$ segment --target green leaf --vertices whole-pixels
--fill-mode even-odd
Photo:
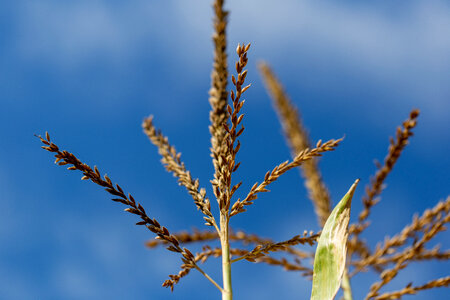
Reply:
[[[333,300],[340,286],[345,267],[347,248],[348,227],[350,216],[350,210],[352,197],[359,180],[357,179],[346,194],[336,206],[328,218],[325,224],[317,246],[314,263],[313,280],[311,300]]]

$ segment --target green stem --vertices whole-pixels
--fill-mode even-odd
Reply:
[[[228,216],[225,211],[225,214],[221,213],[220,218],[220,224],[221,232],[220,239],[221,237],[222,257],[223,284],[222,296],[222,300],[232,300],[232,295],[231,272],[231,263],[230,259],[229,238],[228,226],[229,220]]]
[[[220,285],[215,282],[212,278],[199,267],[197,266],[199,265],[195,265],[195,268],[203,275],[214,285],[222,292],[223,292],[223,290],[220,286]]]
[[[341,284],[343,291],[343,296],[344,300],[353,300],[352,293],[349,276],[348,277],[347,270],[345,270],[343,276]]]

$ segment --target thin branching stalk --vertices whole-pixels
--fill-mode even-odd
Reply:
[[[381,275],[381,281],[375,283],[371,286],[370,290],[365,299],[367,300],[372,298],[378,296],[379,291],[382,287],[388,283],[397,275],[399,271],[405,268],[411,260],[425,245],[429,241],[438,233],[442,231],[446,230],[445,225],[446,223],[450,222],[450,216],[448,213],[447,215],[438,217],[436,223],[427,225],[427,230],[424,232],[422,237],[412,245],[412,247],[408,248],[400,259],[396,262],[395,266],[390,269],[384,271]]]
[[[439,202],[432,208],[426,210],[420,217],[414,216],[411,224],[404,227],[400,233],[392,237],[385,239],[384,243],[379,243],[372,255],[358,261],[354,270],[352,276],[369,266],[377,264],[380,258],[384,257],[389,254],[395,256],[397,249],[405,245],[409,239],[413,239],[413,245],[405,249],[395,261],[396,264],[404,258],[405,254],[409,252],[413,247],[415,247],[414,254],[409,260],[413,260],[418,256],[422,255],[424,249],[420,247],[418,248],[413,246],[416,244],[420,234],[424,235],[429,233],[431,227],[443,222],[448,222],[450,207],[450,196]]]
[[[423,285],[419,286],[412,286],[412,283],[409,284],[404,288],[400,290],[391,292],[388,292],[374,298],[374,300],[388,300],[399,299],[403,297],[401,296],[408,295],[412,295],[417,294],[418,291],[442,287],[446,287],[450,286],[450,276],[449,276],[441,278],[430,281]]]
[[[446,260],[450,259],[450,250],[440,251],[440,245],[438,245],[432,249],[428,250],[429,249],[423,249],[418,253],[410,260],[414,261],[439,260]],[[375,259],[370,262],[370,266],[373,267],[377,266],[382,270],[389,264],[396,263],[400,260],[409,247],[401,252],[395,253],[392,255],[384,255]],[[356,267],[362,267],[367,266],[367,262],[363,260],[355,260],[352,264]]]
[[[192,232],[184,231],[177,233],[172,234],[176,236],[180,243],[206,242],[210,241],[219,240],[219,235],[215,232],[207,230],[201,231],[194,229]],[[273,240],[266,238],[262,238],[257,235],[253,234],[248,234],[242,231],[233,232],[231,229],[229,232],[229,237],[230,241],[237,241],[241,242],[246,245],[249,244],[262,244],[271,243]],[[159,240],[150,240],[145,244],[150,248],[156,247],[163,244],[166,244],[166,242]]]
[[[303,266],[299,259],[294,259],[294,261],[289,261],[286,257],[279,258],[275,258],[269,255],[265,255],[257,258],[253,261],[256,263],[265,263],[272,266],[281,266],[284,270],[289,271],[300,272],[301,276],[308,277],[312,277],[313,270],[309,267]],[[217,258],[222,256],[222,250],[220,247],[212,248],[208,246],[204,246],[201,252],[195,255],[195,261],[197,262],[204,263],[211,257]],[[230,248],[230,253],[232,256],[241,257],[246,255],[249,251],[244,249]],[[177,275],[170,275],[171,278],[179,280],[189,274],[190,269],[183,269],[183,267]]]
[[[162,285],[173,290],[177,283],[195,269],[220,291],[223,300],[233,300],[231,264],[235,262],[246,261],[284,267],[286,271],[296,271],[313,281],[312,299],[333,299],[341,286],[345,300],[352,300],[350,278],[360,272],[371,269],[379,273],[380,280],[372,285],[365,299],[378,300],[399,299],[404,295],[415,294],[420,291],[450,285],[450,277],[442,277],[417,286],[410,283],[400,290],[380,294],[380,290],[413,261],[450,260],[450,250],[441,250],[439,244],[430,249],[429,244],[439,232],[446,230],[446,226],[450,221],[450,196],[417,217],[398,234],[378,244],[373,250],[360,237],[361,232],[369,225],[368,218],[373,207],[382,193],[385,181],[408,142],[417,123],[418,110],[411,111],[409,117],[397,130],[395,139],[391,139],[387,155],[372,179],[363,199],[364,207],[357,222],[348,229],[351,197],[358,181],[352,187],[330,215],[331,199],[318,167],[317,160],[323,153],[334,150],[342,140],[319,141],[315,146],[310,142],[307,129],[303,125],[299,113],[275,75],[265,63],[260,66],[267,89],[271,95],[293,155],[292,161],[285,161],[266,173],[262,181],[255,183],[243,199],[238,199],[231,203],[235,193],[241,186],[242,182],[235,183],[232,179],[240,164],[236,158],[241,145],[239,139],[244,130],[242,109],[244,102],[242,95],[251,85],[245,86],[248,45],[238,45],[236,51],[239,58],[235,66],[237,75],[230,77],[234,88],[228,93],[228,71],[226,35],[228,12],[224,10],[224,0],[214,0],[213,44],[214,48],[214,57],[209,94],[210,112],[211,155],[214,171],[211,183],[213,192],[218,204],[220,218],[215,218],[211,211],[210,201],[197,179],[193,178],[181,159],[181,155],[163,134],[154,126],[152,117],[146,119],[143,124],[144,132],[157,147],[164,167],[177,178],[179,184],[185,187],[202,213],[207,224],[216,230],[172,233],[155,219],[150,218],[141,204],[137,203],[131,194],[127,194],[106,175],[102,176],[97,167],[92,168],[78,159],[75,155],[58,147],[51,141],[48,133],[43,137],[39,136],[45,150],[54,153],[57,165],[67,165],[69,170],[80,170],[83,174],[82,180],[90,180],[103,188],[115,198],[111,199],[126,206],[125,211],[141,218],[136,224],[144,226],[156,235],[156,240],[147,243],[147,247],[165,246],[169,251],[177,253],[181,256],[182,263],[179,272],[170,276]],[[230,226],[230,218],[245,211],[261,193],[270,191],[266,188],[284,173],[296,167],[301,167],[309,197],[312,201],[323,233],[305,232],[286,241],[278,242],[241,231],[234,232]],[[207,274],[200,266],[211,258],[222,259],[222,286]],[[211,243],[203,246],[201,251],[195,254],[180,245],[194,242]],[[299,244],[314,245],[319,237],[316,254],[295,248]],[[314,270],[303,265],[304,260],[314,260]],[[220,247],[212,246],[216,240],[220,241]],[[239,242],[241,246],[231,245],[230,241]]]
[[[222,292],[220,293],[224,293],[224,289],[218,284],[207,274],[197,265],[195,265],[195,268],[203,275],[216,287]]]
[[[222,250],[223,291],[222,296],[223,300],[232,300],[231,266],[231,259],[229,239],[230,199],[240,186],[241,182],[232,187],[232,174],[239,168],[239,163],[236,163],[236,155],[240,147],[240,143],[237,139],[243,133],[244,129],[240,124],[243,118],[243,114],[239,114],[244,102],[241,98],[242,94],[251,86],[243,86],[247,73],[244,69],[248,61],[247,54],[251,44],[238,45],[236,52],[240,60],[236,63],[237,79],[232,75],[232,81],[236,91],[231,90],[231,95],[232,105],[227,105],[227,111],[229,116],[231,127],[224,123],[223,126],[226,132],[225,138],[226,144],[226,150],[224,155],[219,162],[219,168],[212,183],[219,204],[220,216],[220,239]]]
[[[190,195],[192,196],[197,207],[205,216],[206,225],[215,227],[218,233],[219,230],[213,215],[212,216],[210,202],[206,195],[206,190],[203,188],[199,189],[199,179],[194,180],[182,161],[181,160],[181,153],[178,153],[175,148],[169,143],[168,138],[163,135],[160,130],[156,129],[153,124],[153,116],[145,119],[142,125],[144,132],[150,140],[158,149],[158,151],[162,158],[161,161],[167,171],[173,174],[178,179],[178,183],[186,188]]]
[[[282,251],[283,250],[290,246],[294,246],[300,244],[307,244],[311,246],[315,244],[321,233],[314,234],[313,232],[307,233],[307,232],[302,236],[298,235],[286,241],[276,243],[272,243],[261,245],[256,246],[254,249],[242,256],[232,260],[232,263],[245,259],[245,260],[253,262],[258,258],[262,257],[266,255],[270,252]]]
[[[80,170],[83,174],[82,180],[90,180],[98,185],[104,187],[106,191],[117,198],[113,198],[112,200],[128,206],[125,211],[140,217],[141,221],[136,223],[136,225],[145,225],[147,229],[156,234],[156,238],[166,241],[170,245],[166,248],[170,251],[182,254],[183,269],[190,269],[195,268],[200,270],[196,263],[194,255],[186,248],[182,248],[178,240],[169,231],[166,227],[160,225],[158,221],[149,217],[142,205],[136,202],[131,194],[126,195],[122,188],[118,184],[114,185],[111,180],[107,175],[101,176],[100,172],[96,166],[93,169],[88,165],[82,162],[73,154],[65,150],[60,151],[59,147],[50,140],[50,135],[46,132],[45,137],[37,136],[44,145],[42,148],[53,153],[56,159],[55,163],[59,165],[69,165],[68,170]],[[169,287],[173,290],[173,285],[177,282],[167,281],[162,285]],[[202,271],[203,276],[207,274]],[[210,280],[208,275],[208,280]]]
[[[409,118],[403,122],[402,126],[397,128],[396,135],[396,139],[391,138],[388,153],[385,158],[382,166],[377,163],[379,169],[371,180],[371,185],[366,188],[366,194],[363,198],[364,209],[359,215],[358,222],[351,225],[349,230],[352,235],[350,242],[349,256],[351,256],[354,252],[360,255],[364,259],[371,255],[370,251],[361,240],[359,237],[362,231],[366,229],[370,223],[366,222],[371,210],[371,208],[379,202],[379,198],[377,198],[383,190],[385,181],[389,173],[392,171],[395,164],[406,146],[409,142],[409,138],[413,135],[412,129],[417,125],[417,119],[419,115],[419,110],[415,109],[410,112]],[[379,267],[375,267],[377,271],[380,271]]]
[[[297,109],[290,99],[288,95],[270,67],[265,63],[260,63],[259,68],[265,83],[266,88],[271,96],[273,104],[277,113],[284,132],[285,137],[293,155],[294,156],[304,149],[311,148],[311,144],[307,130],[303,124]],[[319,223],[323,227],[331,211],[331,199],[327,188],[322,178],[318,165],[318,160],[314,158],[305,162],[300,166],[310,200],[312,200]]]
[[[204,243],[217,240],[220,240],[219,235],[215,232],[206,230],[204,231],[195,230],[194,228],[193,232],[189,232],[185,231],[173,234],[178,240],[182,244],[202,242]],[[255,234],[248,234],[243,231],[232,232],[230,229],[229,234],[229,240],[235,242],[240,242],[244,245],[265,245],[274,243],[272,239],[263,238]],[[280,249],[280,251],[284,251],[298,259],[312,258],[314,254],[310,252],[303,251],[292,246],[287,245],[284,249]],[[168,244],[162,240],[149,240],[146,244],[149,248],[153,248],[158,246]],[[308,232],[306,230],[303,234],[303,236],[306,236]]]
[[[209,101],[211,106],[210,117],[211,124],[209,128],[211,135],[211,155],[215,171],[215,179],[219,181],[221,180],[216,176],[220,169],[221,161],[226,152],[226,148],[225,137],[226,133],[223,126],[227,121],[228,116],[227,113],[228,93],[227,88],[228,80],[227,46],[226,35],[228,12],[224,10],[224,0],[215,0],[213,5],[214,15],[213,25],[214,31],[213,35],[214,55],[213,69],[211,75],[211,87],[209,93]]]
[[[388,153],[384,160],[384,165],[379,167],[378,171],[371,180],[371,185],[366,188],[366,195],[363,199],[364,209],[359,215],[358,221],[358,225],[352,228],[353,234],[357,235],[368,226],[364,224],[364,223],[370,213],[372,207],[380,201],[376,197],[380,195],[384,187],[384,182],[388,175],[392,170],[403,150],[409,142],[409,138],[413,135],[412,129],[417,125],[417,119],[419,115],[419,110],[415,109],[410,112],[409,118],[403,122],[402,127],[397,127],[396,139],[391,138]]]
[[[246,211],[245,206],[251,205],[255,199],[257,199],[259,193],[266,192],[270,191],[266,187],[270,184],[276,180],[283,174],[289,170],[299,166],[306,161],[312,159],[312,158],[321,156],[323,152],[332,151],[338,146],[342,139],[334,140],[333,139],[323,143],[319,140],[315,148],[311,149],[307,149],[300,151],[294,159],[290,162],[286,161],[276,166],[272,171],[268,171],[265,176],[263,182],[254,184],[249,192],[246,197],[242,200],[238,199],[233,205],[231,211],[231,216],[241,213]]]

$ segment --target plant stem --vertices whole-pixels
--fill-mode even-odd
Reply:
[[[220,285],[215,282],[212,278],[199,267],[196,265],[195,264],[195,268],[203,275],[214,285],[223,293],[223,290],[221,286],[220,288]]]
[[[234,263],[239,261],[245,259],[251,255],[249,254],[259,254],[260,252],[261,251],[256,252],[252,251],[253,252],[249,252],[246,254],[232,260],[231,259],[231,263]]]
[[[236,258],[232,260],[231,259],[231,263],[234,263],[244,259],[249,255],[245,254],[247,255],[244,255],[240,257]]]
[[[344,300],[353,300],[352,293],[349,276],[348,277],[347,270],[345,270],[343,276],[341,285],[343,290],[343,296]]]
[[[220,224],[221,232],[220,237],[221,239],[222,257],[223,285],[222,296],[222,300],[232,300],[232,295],[231,272],[231,267],[229,245],[229,233],[228,231],[229,219],[227,211],[221,212],[220,219]]]

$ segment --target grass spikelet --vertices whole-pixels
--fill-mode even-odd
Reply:
[[[420,112],[416,108],[410,112],[409,118],[403,122],[402,126],[397,128],[395,140],[391,138],[388,153],[384,160],[384,165],[379,168],[375,175],[371,180],[371,185],[366,188],[366,195],[363,199],[364,209],[359,216],[359,224],[362,224],[367,218],[369,216],[370,210],[379,201],[375,198],[383,191],[384,182],[388,175],[392,170],[403,150],[408,143],[409,139],[413,134],[412,130],[417,124],[417,118]]]
[[[224,0],[215,0],[213,6],[214,11],[213,38],[214,59],[209,92],[211,155],[214,172],[211,180],[212,194],[208,196],[205,188],[201,187],[199,180],[192,176],[181,159],[181,155],[158,128],[154,126],[153,117],[146,118],[142,125],[145,134],[157,148],[164,168],[176,177],[179,184],[185,187],[208,225],[208,230],[196,230],[173,233],[150,215],[132,195],[126,192],[107,175],[102,175],[97,166],[91,167],[81,161],[73,154],[60,148],[52,142],[48,133],[43,137],[39,136],[42,148],[54,155],[56,164],[73,171],[81,171],[81,180],[88,180],[102,187],[110,194],[113,201],[124,205],[124,211],[139,217],[135,225],[146,227],[156,238],[146,244],[150,248],[161,246],[181,257],[181,267],[164,281],[163,286],[171,289],[195,269],[217,288],[223,300],[232,300],[234,294],[232,280],[232,263],[261,263],[282,268],[312,280],[311,300],[329,300],[334,298],[341,285],[345,300],[352,300],[351,279],[362,272],[374,271],[377,276],[377,282],[366,284],[367,300],[398,299],[405,295],[412,295],[424,290],[449,286],[450,280],[447,275],[419,285],[408,283],[403,289],[385,292],[381,290],[412,262],[446,261],[450,260],[450,250],[434,242],[437,235],[445,231],[450,219],[450,196],[416,217],[397,234],[384,240],[373,247],[372,241],[365,241],[361,233],[368,225],[371,209],[378,201],[389,174],[409,141],[417,122],[419,110],[412,110],[408,118],[397,130],[395,138],[391,139],[387,156],[367,187],[358,221],[348,228],[351,203],[358,179],[330,214],[332,200],[320,173],[317,159],[325,153],[336,149],[343,139],[311,143],[297,109],[272,71],[267,64],[260,64],[261,72],[276,109],[292,154],[292,159],[280,163],[266,173],[240,199],[236,195],[244,181],[234,180],[241,163],[237,158],[244,135],[243,95],[251,87],[246,81],[250,44],[238,44],[236,50],[237,59],[234,75],[230,77],[228,72],[226,31],[228,22],[228,12],[224,10]],[[300,167],[320,225],[317,231],[294,232],[294,237],[280,242],[241,230],[233,230],[232,217],[242,213],[257,199],[260,193],[269,192],[269,185],[277,180],[288,171]],[[218,283],[201,268],[202,264],[213,262],[215,258],[221,258],[222,283]],[[198,243],[200,251],[195,254],[184,246]],[[218,208],[216,217],[212,213],[210,200],[215,198]],[[271,222],[275,220],[272,216],[262,222]],[[251,278],[239,278],[247,283]],[[227,91],[228,81],[232,89]],[[315,254],[312,247],[317,244]],[[314,263],[314,270],[309,266]],[[209,295],[204,298],[214,299]]]
[[[227,47],[226,34],[228,12],[224,10],[224,0],[215,0],[213,5],[214,15],[213,27],[214,31],[213,37],[214,53],[213,69],[211,75],[211,87],[209,93],[209,101],[211,106],[210,117],[211,124],[209,129],[211,134],[211,155],[216,175],[219,170],[220,159],[226,153],[225,137],[226,133],[223,126],[227,121],[228,116],[227,113],[228,93],[227,89],[228,79]]]
[[[284,134],[291,151],[294,155],[307,148],[311,148],[311,144],[308,135],[307,131],[303,124],[298,111],[271,69],[267,63],[260,63],[259,68],[266,87],[270,95],[281,124],[283,128]],[[331,211],[331,201],[330,196],[319,169],[317,159],[312,159],[305,162],[300,166],[302,175],[305,180],[305,185],[308,191],[308,196],[314,205],[315,211],[319,221],[319,224],[323,227]]]
[[[299,166],[304,163],[304,162],[313,158],[321,156],[323,152],[332,151],[338,146],[342,139],[336,140],[330,140],[324,143],[318,142],[316,148],[311,149],[306,149],[298,153],[291,162],[287,161],[282,163],[278,165],[271,171],[267,172],[262,183],[255,183],[247,195],[243,200],[238,199],[233,205],[231,209],[231,216],[244,212],[246,209],[243,207],[253,204],[253,202],[257,197],[258,194],[264,192],[269,192],[266,188],[269,184],[275,181],[283,174],[289,170]]]
[[[206,196],[206,190],[203,188],[199,189],[199,180],[192,178],[190,173],[186,168],[184,164],[181,160],[181,153],[178,153],[174,147],[169,143],[168,138],[164,136],[161,132],[154,127],[153,122],[153,116],[145,119],[142,125],[144,132],[150,140],[158,149],[158,151],[162,158],[161,161],[167,171],[173,174],[178,180],[179,184],[185,187],[191,196],[192,196],[197,207],[205,216],[206,225],[213,226],[218,230],[216,222],[211,212],[210,203],[209,199]]]

